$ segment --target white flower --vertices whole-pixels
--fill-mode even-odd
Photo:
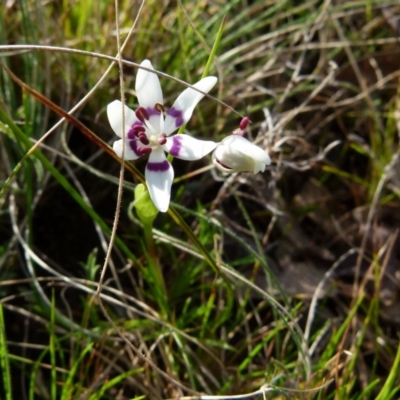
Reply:
[[[266,165],[269,165],[271,161],[269,156],[266,152],[243,137],[237,134],[233,134],[223,139],[218,145],[213,153],[212,158],[214,165],[220,170],[227,173],[233,173],[247,171],[251,171],[255,174],[259,172],[264,172]]]
[[[174,176],[174,170],[163,152],[165,151],[177,158],[185,160],[197,160],[214,150],[217,144],[211,141],[201,141],[184,134],[176,135],[169,137],[169,135],[188,122],[192,115],[194,108],[204,95],[189,87],[181,93],[164,117],[163,95],[157,74],[139,68],[136,79],[135,87],[139,104],[139,108],[135,112],[125,106],[125,130],[122,126],[122,104],[118,99],[107,105],[107,113],[110,124],[115,134],[121,138],[125,131],[125,143],[124,156],[125,160],[135,160],[145,154],[149,154],[149,159],[146,166],[145,175],[147,185],[152,201],[159,211],[164,212],[168,210],[170,199],[171,186]],[[213,87],[217,81],[216,77],[209,76],[192,86],[207,94]],[[123,143],[122,139],[114,142],[113,149],[118,156],[122,158]],[[150,69],[154,69],[149,60],[144,60],[140,65]]]

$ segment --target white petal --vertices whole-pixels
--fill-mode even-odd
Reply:
[[[212,158],[212,162],[216,168],[223,172],[228,173],[234,173],[239,171],[236,171],[226,165],[222,163],[222,161],[226,161],[221,157],[221,154],[219,154],[220,150],[220,146],[219,148],[218,146],[214,153],[213,151]]]
[[[187,123],[191,117],[195,107],[204,96],[203,94],[191,88],[188,88],[180,94],[167,114],[165,121],[164,132],[168,135],[181,126]],[[209,76],[201,80],[194,85],[193,86],[205,93],[209,92],[217,82],[217,77]]]
[[[146,166],[145,175],[146,181],[150,196],[156,208],[161,212],[165,212],[169,209],[171,187],[174,176],[174,171],[172,165],[167,160],[163,150],[160,148],[153,151],[150,155],[149,160]]]
[[[158,135],[163,132],[164,124],[164,117],[162,113],[158,113],[158,114],[151,115],[148,121],[146,121],[146,125],[149,129],[149,134],[153,134]]]
[[[266,167],[266,164],[264,164],[261,162],[255,162],[253,173],[256,174],[259,172],[264,172]]]
[[[261,171],[264,171],[266,165],[270,164],[270,157],[266,152],[246,139],[241,136],[231,135],[222,140],[215,150],[212,159],[215,166],[224,172],[233,173],[245,171],[251,171],[255,174]]]
[[[141,69],[139,69],[136,78],[135,87],[138,100],[140,106],[146,108],[150,107],[154,108],[157,103],[163,105],[163,95],[158,76],[154,73]],[[140,65],[150,69],[154,70],[153,66],[149,60],[144,60]]]
[[[219,169],[224,172],[232,173],[248,171],[252,171],[256,169],[256,164],[253,158],[235,150],[231,147],[223,144],[220,144],[213,153],[212,160],[215,166]]]
[[[255,161],[267,165],[269,165],[271,162],[270,158],[266,151],[241,136],[234,135],[230,135],[222,140],[221,144],[222,143],[229,146],[232,151],[236,151],[241,153],[250,157]]]
[[[136,140],[132,145],[131,143],[132,141],[126,138],[125,142],[125,146],[124,159],[127,160],[135,160],[142,156],[141,155],[135,151],[135,150],[138,143]],[[122,140],[118,140],[113,143],[113,149],[117,156],[122,159],[123,140],[121,139]]]
[[[123,133],[122,124],[122,101],[116,100],[107,105],[107,114],[111,127],[116,135],[122,138]],[[127,135],[132,125],[136,122],[141,122],[137,118],[134,111],[129,108],[125,104],[124,108],[125,126],[125,135]]]
[[[199,140],[184,134],[180,134],[167,138],[167,142],[162,148],[173,156],[180,159],[187,160],[198,160],[212,151],[217,147],[217,143],[211,141],[207,141]]]

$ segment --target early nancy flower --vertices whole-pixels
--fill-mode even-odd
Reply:
[[[242,136],[246,127],[249,119],[244,117],[238,130],[234,131],[233,134],[223,139],[216,148],[212,156],[213,164],[220,170],[227,173],[234,173],[238,172],[251,171],[255,174],[259,172],[264,172],[266,165],[269,165],[271,161],[269,155],[263,150],[246,139]]]
[[[149,154],[149,159],[146,166],[145,175],[147,185],[152,201],[159,211],[163,212],[168,211],[171,187],[174,176],[174,170],[164,154],[165,151],[177,158],[185,160],[197,160],[214,150],[217,144],[211,141],[201,141],[184,134],[169,136],[181,126],[187,123],[191,117],[195,107],[204,95],[189,87],[181,93],[164,117],[163,95],[157,74],[139,68],[136,79],[135,87],[139,103],[139,107],[135,112],[125,106],[125,127],[123,131],[122,120],[122,103],[117,99],[107,106],[107,113],[110,124],[115,134],[121,138],[125,131],[125,138],[124,159],[129,160],[135,160],[145,154]],[[213,87],[217,81],[216,77],[210,76],[202,79],[192,86],[207,94]],[[112,147],[118,156],[122,159],[123,147],[123,139],[115,141]],[[153,70],[150,60],[144,60],[140,65]]]

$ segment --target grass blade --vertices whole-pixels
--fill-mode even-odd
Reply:
[[[0,363],[2,371],[3,384],[5,397],[6,400],[12,400],[12,389],[10,369],[9,362],[8,351],[6,342],[5,321],[4,319],[2,303],[0,301]]]

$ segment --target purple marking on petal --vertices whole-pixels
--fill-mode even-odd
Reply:
[[[129,145],[132,150],[135,154],[135,155],[139,157],[144,153],[141,153],[139,148],[138,147],[138,143],[136,139],[135,140],[131,140],[129,141]]]
[[[156,115],[160,115],[160,111],[158,110],[154,107],[148,107],[147,106],[146,111],[149,117],[152,116]]]
[[[169,162],[166,160],[162,162],[148,162],[146,167],[149,171],[156,172],[164,172],[169,170],[170,166]]]
[[[172,138],[173,143],[169,151],[170,154],[175,157],[178,157],[182,146],[182,137],[179,135],[174,135]]]
[[[175,118],[181,117],[182,116],[182,112],[181,110],[174,108],[176,107],[171,107],[168,112],[168,115],[170,115]]]
[[[167,114],[171,116],[176,119],[175,124],[175,125],[177,128],[183,125],[184,122],[183,117],[182,111],[177,109],[173,107],[171,107]]]

